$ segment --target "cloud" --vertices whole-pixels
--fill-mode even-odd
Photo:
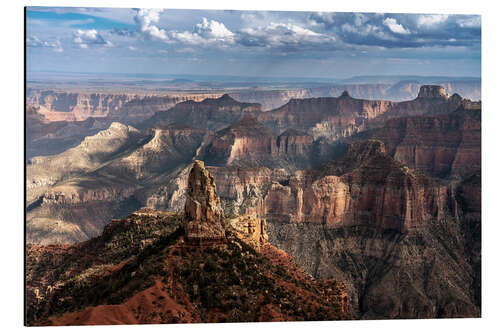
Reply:
[[[238,32],[237,40],[240,45],[249,47],[253,46],[262,47],[281,48],[290,51],[309,48],[314,45],[328,48],[332,48],[336,39],[332,36],[327,36],[293,23],[280,23],[272,22],[266,26],[254,28],[247,28],[243,29]]]
[[[50,48],[54,50],[52,51],[59,52],[63,52],[63,49],[60,41],[59,40],[49,41],[44,41],[40,40],[36,35],[27,37],[26,41],[26,45],[29,47],[37,47]]]
[[[79,29],[73,32],[73,43],[78,45],[80,48],[87,49],[89,45],[95,45],[108,46],[110,47],[114,45],[110,41],[106,41],[98,32],[98,31],[94,29],[86,30]]]
[[[138,31],[148,39],[161,41],[167,43],[179,42],[191,45],[201,45],[203,46],[217,44],[221,45],[234,43],[234,33],[229,30],[223,23],[203,17],[201,22],[195,25],[192,31],[168,31],[159,27],[158,24],[160,19],[160,15],[164,9],[137,9],[134,18]],[[114,32],[123,36],[131,36],[135,33],[131,31],[125,31],[124,30]]]
[[[399,34],[408,34],[411,32],[410,31],[406,29],[403,25],[399,24],[396,19],[389,17],[385,19],[384,18],[383,24],[389,28],[392,32]]]
[[[471,16],[473,17],[468,17],[463,19],[457,20],[458,25],[463,28],[480,28],[481,26],[481,17],[479,16]]]
[[[223,23],[203,17],[202,22],[195,25],[193,31],[184,31],[180,32],[176,31],[171,31],[170,34],[171,39],[186,44],[193,45],[208,46],[210,45],[223,47],[234,43],[235,34],[228,29]]]
[[[311,13],[308,17],[309,26],[317,31],[334,36],[340,41],[347,45],[358,46],[376,46],[386,48],[409,48],[432,47],[463,46],[467,47],[477,45],[481,41],[480,37],[481,23],[480,16],[468,15],[415,14],[352,13]]]
[[[227,29],[223,23],[213,20],[209,20],[203,16],[201,23],[196,24],[195,29],[195,33],[207,39],[213,39],[223,41],[232,41],[234,37],[234,33]]]
[[[335,26],[336,20],[334,19],[335,13],[327,12],[315,12],[310,14],[308,18],[309,22],[310,25],[315,26],[323,26],[327,29],[329,29]]]
[[[140,32],[147,37],[154,40],[158,40],[168,42],[169,40],[167,31],[158,27],[157,24],[159,21],[159,17],[163,10],[164,9],[137,9],[134,17],[134,21],[138,27]]]
[[[433,27],[435,26],[443,23],[448,19],[449,15],[443,14],[431,14],[429,15],[418,15],[416,20],[418,28],[419,27]]]

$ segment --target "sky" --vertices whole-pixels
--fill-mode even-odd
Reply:
[[[27,7],[26,24],[27,72],[134,73],[205,75],[224,75],[270,77],[310,77],[339,79],[363,75],[416,75],[481,77],[481,16],[474,15],[314,12],[245,11],[157,9],[85,8],[66,7]]]

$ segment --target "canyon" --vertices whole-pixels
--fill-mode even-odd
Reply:
[[[341,281],[348,299],[349,315],[359,319],[460,317],[479,317],[481,312],[481,103],[451,93],[443,86],[423,85],[414,99],[403,101],[361,99],[344,90],[338,97],[293,97],[283,105],[268,111],[261,104],[237,101],[234,93],[181,102],[163,111],[151,106],[146,117],[129,117],[123,124],[115,121],[102,128],[93,124],[94,132],[70,148],[51,156],[38,156],[29,158],[27,168],[27,238],[30,256],[58,258],[69,248],[79,253],[83,241],[102,239],[113,225],[141,219],[137,210],[143,207],[168,217],[151,220],[175,220],[181,225],[179,214],[189,221],[198,221],[197,216],[216,222],[207,229],[185,226],[194,245],[204,243],[224,244],[222,221],[226,219],[238,235],[259,252],[265,251],[272,244],[275,256],[280,250],[298,265],[293,268],[317,279]],[[61,122],[47,120],[44,113],[35,107],[30,109],[29,123],[38,125],[37,141]],[[77,126],[80,121],[111,121],[110,112],[106,117],[66,122]],[[193,172],[204,182],[193,183]],[[191,199],[203,193],[203,200]],[[109,223],[114,218],[123,222]],[[76,320],[76,314],[66,319]]]
[[[27,246],[27,324],[31,326],[92,324],[96,325],[111,324],[225,322],[309,320],[341,320],[350,318],[345,287],[342,282],[331,279],[315,280],[296,265],[291,257],[268,243],[264,220],[246,216],[233,220],[226,226],[213,178],[200,161],[195,161],[189,173],[188,196],[183,215],[145,209],[136,212],[122,220],[114,220],[108,224],[100,236],[72,246]]]

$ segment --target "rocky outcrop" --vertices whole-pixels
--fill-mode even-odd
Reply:
[[[200,245],[225,242],[225,236],[224,217],[219,198],[216,192],[216,188],[214,179],[205,168],[203,162],[196,160],[190,173],[187,186],[186,196],[184,224],[187,242]]]
[[[425,85],[421,86],[418,94],[417,99],[447,99],[450,97],[446,92],[445,88],[441,86],[437,85]]]
[[[203,154],[206,158],[207,163],[214,165],[227,165],[244,163],[250,166],[255,166],[265,161],[270,159],[277,154],[278,148],[276,144],[276,139],[272,132],[260,123],[252,116],[246,115],[239,122],[216,133],[215,137],[211,142],[204,150]]]
[[[229,220],[229,223],[236,232],[237,236],[258,251],[260,251],[264,245],[268,244],[267,224],[265,219],[259,218],[254,215],[243,215]]]
[[[351,97],[346,92],[337,98],[327,98],[295,99],[290,100],[287,104],[277,109],[263,113],[258,116],[258,120],[270,128],[279,133],[289,129],[299,130],[307,133],[315,138],[324,137],[335,140],[347,136],[351,135],[365,129],[369,120],[379,116],[389,110],[396,103],[387,101],[374,101],[355,99]]]

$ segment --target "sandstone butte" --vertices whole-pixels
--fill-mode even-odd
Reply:
[[[266,220],[249,216],[240,216],[225,223],[214,180],[201,161],[194,161],[189,177],[184,215],[157,211],[152,209],[141,209],[123,220],[114,220],[106,226],[101,236],[73,245],[53,245],[43,246],[27,244],[27,324],[31,326],[177,323],[210,322],[324,320],[349,319],[349,297],[344,284],[334,279],[313,279],[299,267],[289,255],[268,243]]]

